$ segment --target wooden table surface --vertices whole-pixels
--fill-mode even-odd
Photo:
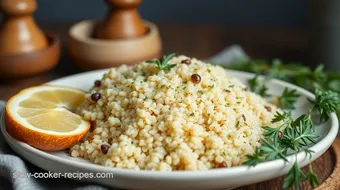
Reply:
[[[282,58],[288,60],[305,60],[307,42],[306,31],[302,29],[270,28],[237,28],[218,25],[196,24],[158,24],[163,44],[163,54],[173,53],[182,54],[195,57],[202,59],[208,58],[214,55],[226,47],[233,44],[240,44],[247,54],[253,58]],[[21,89],[34,85],[36,85],[58,78],[80,72],[72,63],[65,51],[68,39],[68,31],[73,23],[56,23],[38,22],[39,26],[45,31],[56,33],[60,37],[63,48],[63,53],[57,66],[49,72],[21,80],[11,81],[0,80],[0,99],[6,100]]]
[[[217,25],[197,24],[158,24],[163,44],[163,54],[173,53],[182,54],[199,58],[204,59],[214,55],[229,45],[239,44],[251,58],[258,58],[265,59],[280,58],[285,60],[300,61],[305,61],[307,57],[307,37],[306,30],[302,29],[280,28],[240,28]],[[65,52],[65,47],[67,46],[68,34],[68,30],[73,23],[55,23],[37,22],[44,31],[56,33],[60,37],[63,47],[63,53],[57,66],[49,72],[25,79],[17,80],[0,80],[0,100],[6,100],[22,89],[27,87],[44,83],[57,78],[81,72],[72,63]],[[334,153],[329,149],[324,155],[313,163],[313,167],[319,172],[320,181],[324,181],[332,173],[335,162],[333,157]],[[236,189],[280,189],[282,182],[282,178],[266,182],[238,188]],[[302,184],[303,189],[309,189],[307,183]]]

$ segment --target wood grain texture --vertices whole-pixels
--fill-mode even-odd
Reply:
[[[31,52],[43,49],[48,46],[48,42],[44,34],[36,24],[34,19],[32,15],[35,11],[37,7],[36,0],[2,0],[0,3],[0,8],[2,13],[4,13],[4,19],[1,24],[0,31],[0,55],[12,55],[14,54]]]
[[[55,66],[58,62],[60,55],[60,42],[57,36],[52,34],[46,34],[45,36],[48,40],[48,46],[42,49],[33,52],[16,54],[14,55],[0,55],[0,79],[6,80],[10,80],[16,78],[25,78],[36,75],[36,74],[45,72],[49,70]]]
[[[143,23],[150,31],[142,37],[134,38],[130,38],[127,40],[109,40],[95,39],[91,37],[92,34],[99,22],[92,20],[79,22],[71,27],[69,34],[69,39],[67,48],[68,52],[68,57],[72,58],[72,63],[80,69],[85,71],[115,67],[125,64],[129,65],[143,61],[160,57],[161,53],[161,41],[158,28],[155,24],[148,22]]]
[[[240,28],[220,25],[204,24],[185,24],[157,23],[163,43],[163,54],[175,53],[182,54],[202,59],[206,59],[214,55],[226,47],[234,44],[238,44],[242,46],[247,54],[253,58],[259,58],[270,59],[278,57],[284,60],[290,60],[301,61],[306,60],[307,52],[306,52],[308,41],[306,31],[302,29],[286,28]],[[21,80],[6,80],[0,79],[0,99],[6,100],[21,89],[31,86],[40,84],[57,78],[81,72],[74,65],[65,52],[66,46],[69,41],[68,36],[69,28],[76,22],[37,22],[44,32],[57,34],[60,38],[63,50],[59,63],[54,69],[46,73],[37,75],[32,77]]]
[[[317,189],[318,190],[336,190],[340,189],[340,148],[340,139],[336,139],[331,148],[331,149],[333,153],[332,157],[335,164],[335,165],[331,174]],[[322,170],[323,166],[321,163],[321,168]]]
[[[137,7],[141,2],[141,0],[106,0],[109,7],[109,11],[106,17],[102,23],[98,26],[96,33],[96,37],[102,39],[107,39],[111,40],[120,39],[135,38],[144,36],[147,32],[147,28],[144,24],[138,12]]]

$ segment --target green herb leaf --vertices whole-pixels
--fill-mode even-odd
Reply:
[[[295,109],[295,104],[300,95],[298,94],[297,93],[295,89],[291,90],[290,90],[287,88],[286,87],[283,93],[279,98],[279,102],[282,109]]]
[[[168,61],[172,59],[175,55],[174,53],[166,56],[165,54],[160,60],[156,59],[145,61],[148,63],[156,64],[157,68],[161,70],[165,70],[169,71],[172,68],[176,66],[176,64],[168,64]]]
[[[236,127],[237,128],[238,128],[240,124],[239,120],[238,122],[237,120]]]
[[[313,158],[312,157],[312,154],[315,153],[315,152],[309,149],[306,149],[304,150],[307,155],[308,155],[309,159]]]
[[[262,147],[261,145],[260,150],[264,152],[266,155],[266,160],[272,160],[281,158],[282,159],[286,161],[287,161],[286,156],[284,154],[285,149],[281,149],[280,145],[276,142],[269,142],[268,140],[264,139],[262,139]]]
[[[258,92],[260,96],[264,97],[268,97],[271,95],[267,94],[267,92],[268,88],[264,85],[259,89],[259,92]]]
[[[307,179],[309,182],[309,183],[313,189],[319,185],[319,181],[316,175],[313,171],[311,167],[310,168],[307,173]]]
[[[260,83],[259,85],[258,76],[257,74],[254,78],[248,80],[249,87],[252,92],[256,92],[259,87]]]
[[[304,180],[306,179],[306,175],[303,172],[299,167],[296,161],[293,166],[289,171],[287,175],[284,179],[283,188],[290,188],[299,189],[299,183]]]
[[[340,96],[340,72],[328,72],[324,71],[323,65],[319,65],[316,69],[312,70],[307,66],[305,64],[293,62],[287,62],[283,63],[281,60],[277,59],[273,60],[273,63],[269,63],[268,61],[262,60],[240,59],[231,64],[222,64],[222,66],[228,69],[232,69],[255,73],[257,75],[263,74],[268,76],[268,78],[275,78],[283,80],[294,84],[304,88],[312,92],[314,92],[316,88],[326,91],[331,90],[335,92]],[[337,115],[340,120],[340,109],[337,109]]]
[[[277,78],[295,84],[315,93],[316,100],[310,101],[313,105],[312,111],[315,111],[320,114],[320,123],[329,120],[331,112],[337,112],[338,118],[340,118],[340,85],[340,73],[325,72],[322,64],[313,70],[299,63],[284,63],[276,58],[271,65],[267,61],[261,60],[241,60],[230,65],[224,65],[225,68],[245,71],[254,73],[257,75],[248,81],[249,86],[251,91],[266,96],[265,87],[257,77],[262,74],[267,75],[266,79]],[[310,112],[303,115],[294,120],[289,112],[281,113],[277,112],[272,120],[272,123],[282,122],[277,128],[271,128],[267,126],[262,127],[264,131],[262,142],[262,146],[252,155],[247,155],[248,160],[243,164],[253,166],[262,161],[274,159],[282,155],[286,156],[288,150],[292,150],[293,154],[302,151],[306,152],[311,160],[313,151],[309,149],[309,144],[315,144],[318,137],[315,132],[314,126]],[[310,170],[305,174],[300,170],[296,161],[290,170],[284,181],[283,188],[293,188],[298,189],[300,181],[307,180],[313,188],[319,184],[317,177],[310,166]],[[283,109],[295,109],[295,103],[299,96],[294,90],[290,91],[286,88],[279,102]]]
[[[266,74],[268,78],[268,80],[275,78],[282,79],[280,78],[284,78],[284,77],[282,73],[281,68],[282,63],[281,60],[277,59],[274,59],[272,63],[272,65],[270,69],[266,72]]]
[[[314,104],[313,108],[311,109],[317,111],[320,115],[320,123],[321,123],[328,120],[330,118],[330,114],[333,112],[337,112],[335,111],[340,110],[340,102],[339,95],[336,93],[332,91],[323,91],[317,88],[315,91],[315,101],[310,100],[310,102]]]
[[[325,72],[324,71],[324,67],[323,65],[319,65],[311,74],[314,81],[318,82],[313,85],[317,88],[322,88],[323,85],[326,81],[327,80],[327,76]]]
[[[254,166],[261,162],[262,160],[262,155],[263,157],[261,150],[257,147],[254,154],[252,155],[246,155],[247,159],[247,161],[246,161],[242,164],[250,166]]]
[[[266,131],[262,134],[267,138],[273,139],[273,141],[278,141],[278,138],[280,129],[279,127],[275,128],[275,127],[262,126],[262,130],[263,129]]]
[[[258,75],[257,75],[253,78],[248,80],[248,84],[251,91],[258,94],[263,97],[267,97],[270,96],[267,92],[268,88],[263,84],[261,84],[258,78]]]
[[[314,143],[316,143],[316,141],[319,136],[316,135],[311,117],[310,115],[302,115],[299,120],[297,120],[293,123],[294,129],[295,129],[297,134],[299,134],[298,138],[294,140],[299,141],[301,147],[302,146],[308,146],[308,144],[309,142]]]
[[[296,120],[292,123],[292,125],[284,129],[282,141],[282,145],[283,144],[291,149],[295,151],[299,151],[305,147],[307,147],[309,142],[315,143],[318,137],[315,133],[312,121],[310,115],[302,115]]]
[[[276,112],[273,119],[272,118],[272,123],[276,123],[282,121],[290,122],[292,121],[292,117],[290,112],[284,112],[281,114],[280,112]]]

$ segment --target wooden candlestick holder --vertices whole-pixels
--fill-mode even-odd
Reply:
[[[69,34],[70,39],[68,47],[68,51],[71,58],[80,69],[85,70],[91,70],[100,69],[118,66],[124,64],[134,64],[146,60],[160,57],[161,53],[161,41],[157,26],[150,22],[144,21],[140,18],[136,8],[141,2],[141,0],[105,0],[110,5],[110,9],[106,18],[102,21],[89,20],[78,23],[71,27]]]
[[[1,0],[0,5],[1,11],[4,15],[3,23],[1,24],[0,33],[0,78],[14,78],[30,76],[49,70],[56,64],[59,58],[60,50],[60,44],[58,38],[52,34],[44,34],[36,24],[32,16],[37,7],[36,0]]]
[[[140,17],[136,7],[141,3],[141,0],[132,0],[128,1],[124,0],[106,0],[110,7],[110,9],[104,21],[98,26],[95,37],[97,38],[113,40],[118,39],[125,39],[129,38],[142,37],[147,31],[147,29]]]

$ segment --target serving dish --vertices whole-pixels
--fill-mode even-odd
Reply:
[[[106,167],[94,164],[82,159],[74,158],[68,155],[67,151],[49,152],[41,151],[14,139],[6,132],[2,116],[1,121],[1,129],[8,144],[14,151],[35,165],[49,171],[55,172],[96,173],[111,173],[112,176],[104,178],[83,178],[79,181],[90,181],[112,187],[116,187],[130,189],[228,189],[271,179],[286,174],[292,165],[295,159],[295,155],[287,156],[288,162],[281,160],[277,160],[261,163],[254,167],[242,166],[227,168],[213,169],[206,171],[175,171],[171,172],[149,171],[139,171]],[[309,148],[315,152],[311,159],[312,161],[321,156],[330,146],[334,140],[338,132],[339,125],[336,115],[332,113],[330,121],[316,127],[316,132],[320,137],[317,143]],[[307,98],[313,99],[313,94],[303,89],[285,82],[274,80],[268,82],[269,93],[275,95],[280,95],[286,87],[290,89],[296,89],[301,95],[296,105],[297,109],[292,112],[294,118],[308,111],[310,104]],[[68,86],[88,90],[96,79],[100,79],[107,70],[98,70],[79,74],[63,78],[49,82],[48,84]],[[230,75],[237,78],[246,84],[246,81],[255,75],[243,72],[227,70],[226,72]],[[296,155],[298,163],[300,167],[307,165],[310,161],[308,157],[303,151]],[[78,179],[76,175],[74,179]]]

